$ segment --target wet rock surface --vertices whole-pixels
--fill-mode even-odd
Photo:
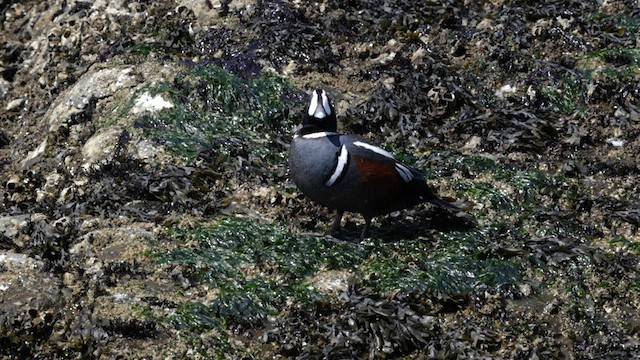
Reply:
[[[31,1],[2,3],[0,14],[0,355],[9,358],[156,358],[209,357],[232,358],[634,358],[640,356],[640,236],[640,161],[640,12],[630,1],[579,2],[465,1],[424,2],[363,0],[310,3],[295,1]],[[407,163],[422,169],[439,194],[463,203],[469,216],[460,217],[425,205],[376,219],[372,238],[358,245],[321,237],[333,215],[301,196],[287,177],[287,147],[311,88],[326,88],[334,100],[342,129],[375,140]],[[346,216],[345,232],[356,235],[362,219]]]

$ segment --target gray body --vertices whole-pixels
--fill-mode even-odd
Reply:
[[[431,193],[419,172],[410,168],[414,179],[407,184],[394,168],[396,161],[388,157],[354,145],[356,141],[365,141],[361,138],[354,135],[336,134],[323,137],[309,139],[298,137],[294,138],[290,151],[289,164],[291,178],[301,191],[312,200],[327,207],[341,211],[357,212],[368,218],[409,207],[435,198]],[[345,145],[349,155],[349,160],[340,179],[330,186],[324,184],[334,171],[339,153],[342,145]],[[374,163],[383,170],[378,178],[373,171],[363,175],[359,162]],[[390,171],[384,171],[386,167]]]
[[[331,230],[332,234],[339,231],[341,218],[345,211],[361,213],[366,221],[360,239],[365,239],[372,219],[375,216],[410,207],[423,202],[429,202],[455,210],[459,209],[435,196],[427,185],[421,173],[417,170],[398,162],[390,153],[356,136],[337,133],[337,122],[335,112],[326,92],[322,90],[315,90],[311,95],[310,104],[303,118],[303,126],[297,131],[290,148],[289,164],[290,176],[299,189],[313,201],[337,211]]]

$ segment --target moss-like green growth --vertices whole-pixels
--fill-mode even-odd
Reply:
[[[635,254],[640,254],[640,242],[634,241],[624,236],[619,235],[614,237],[609,241],[612,246],[616,246],[624,248],[629,251]]]
[[[260,326],[271,316],[276,316],[285,302],[309,303],[324,296],[316,291],[309,280],[321,270],[343,270],[353,273],[357,283],[380,292],[400,290],[409,292],[432,290],[447,294],[468,293],[478,283],[497,285],[515,281],[518,277],[518,265],[512,260],[473,255],[478,249],[484,247],[491,241],[491,227],[467,233],[454,232],[440,235],[435,244],[423,239],[409,240],[398,243],[382,242],[376,239],[359,244],[329,242],[322,238],[295,235],[276,225],[264,224],[249,219],[233,217],[224,219],[212,226],[174,229],[169,235],[176,241],[186,245],[170,252],[159,252],[155,256],[159,262],[180,266],[185,276],[194,285],[205,285],[216,290],[217,297],[209,303],[194,301],[182,305],[171,319],[175,326],[200,331],[232,326]]]
[[[436,291],[448,295],[455,295],[468,293],[478,284],[498,285],[517,281],[519,277],[519,264],[508,259],[496,258],[488,258],[475,254],[479,249],[486,248],[491,240],[491,226],[482,229],[464,233],[460,232],[440,233],[433,242],[422,239],[404,241],[399,245],[395,243],[375,244],[370,247],[370,258],[361,265],[359,272],[366,280],[367,285],[383,292],[398,290],[408,292]]]
[[[194,328],[211,328],[231,323],[254,324],[263,322],[267,316],[276,314],[280,306],[289,298],[302,302],[308,302],[320,296],[308,284],[307,278],[321,269],[348,268],[361,260],[360,249],[350,244],[338,244],[311,237],[293,235],[277,226],[264,224],[241,218],[227,218],[212,226],[189,229],[174,229],[171,235],[177,241],[196,244],[192,247],[183,247],[168,253],[160,253],[155,256],[162,262],[181,265],[190,281],[214,287],[218,290],[218,298],[210,304],[187,304],[181,308],[174,320],[182,326]]]
[[[142,43],[141,44],[137,44],[133,46],[132,45],[131,51],[134,53],[140,54],[144,57],[148,56],[151,53],[152,49],[152,44]]]
[[[586,74],[590,78],[599,78],[610,79],[617,82],[626,82],[635,80],[640,66],[640,49],[636,48],[612,48],[596,50],[590,53],[585,56],[578,62],[578,66],[584,69]]]
[[[603,28],[603,30],[621,35],[635,35],[640,28],[640,20],[636,17],[624,12],[611,14],[602,12],[589,14],[588,18],[590,21],[599,22]]]
[[[460,197],[471,199],[479,203],[488,203],[493,208],[504,212],[517,214],[526,217],[541,209],[540,201],[542,197],[563,198],[577,197],[580,184],[580,180],[568,178],[561,174],[547,174],[535,169],[507,167],[491,159],[477,156],[466,157],[462,156],[455,156],[446,159],[444,166],[451,171],[463,174],[469,174],[472,180],[464,179],[455,181],[454,189]],[[482,180],[474,178],[481,175]]]
[[[551,86],[547,86],[542,89],[543,94],[548,98],[551,104],[556,110],[566,114],[570,114],[577,110],[584,113],[586,109],[583,101],[580,97],[584,89],[580,79],[573,76],[566,76],[561,79],[557,87]]]
[[[294,91],[284,80],[274,75],[264,74],[257,78],[245,79],[238,77],[215,65],[188,68],[178,74],[173,82],[162,82],[150,90],[155,94],[159,94],[171,101],[174,106],[163,110],[141,122],[149,135],[159,142],[166,144],[168,148],[188,159],[195,157],[200,149],[211,145],[218,139],[227,139],[231,137],[250,138],[258,145],[262,145],[269,141],[269,134],[286,133],[293,128],[293,123],[288,114],[289,107],[301,105],[293,97],[289,97]]]

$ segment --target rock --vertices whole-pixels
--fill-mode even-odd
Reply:
[[[44,116],[49,126],[49,132],[54,133],[58,133],[62,129],[79,122],[82,114],[93,106],[95,106],[95,101],[108,97],[118,90],[135,86],[137,81],[130,67],[116,68],[103,69],[89,73],[84,76],[71,88],[58,98],[58,104]]]
[[[510,84],[505,84],[495,91],[495,96],[500,99],[503,100],[507,97],[516,93],[517,89],[517,87]]]
[[[57,197],[58,193],[58,188],[64,179],[63,175],[56,172],[54,172],[45,177],[45,184],[41,188],[36,190],[37,193],[36,198],[36,202],[41,202],[48,198],[53,198]]]
[[[8,111],[18,110],[19,107],[26,103],[26,98],[18,98],[11,101],[7,104],[6,109]]]
[[[476,26],[476,29],[481,30],[492,30],[494,26],[493,20],[492,20],[488,18],[485,18],[479,22]]]
[[[172,108],[174,104],[164,99],[161,95],[157,95],[152,97],[149,93],[145,92],[137,99],[131,113],[138,114],[144,112],[149,112],[153,113],[166,108]]]
[[[24,254],[0,251],[0,268],[5,270],[0,272],[0,313],[5,317],[10,318],[16,314],[32,308],[41,309],[53,306],[60,300],[60,282],[58,278],[43,270],[44,262],[32,258]]]
[[[27,169],[40,160],[42,156],[46,151],[47,147],[48,138],[45,138],[40,144],[40,145],[30,152],[27,155],[20,163],[20,168],[24,170]]]
[[[16,242],[20,242],[20,236],[24,230],[27,230],[32,223],[46,218],[46,214],[38,213],[29,214],[9,215],[0,217],[0,239],[4,238],[8,239],[20,248],[23,245],[19,243],[17,245]]]
[[[421,64],[423,60],[427,53],[424,47],[421,47],[417,49],[417,50],[413,52],[410,59],[412,64],[414,68],[417,68],[419,64]]]
[[[349,279],[354,275],[350,272],[346,271],[330,270],[331,271],[318,272],[310,281],[310,286],[311,286],[322,293],[335,295],[343,292],[348,289]]]
[[[7,95],[7,94],[11,88],[11,83],[2,78],[0,78],[0,100],[3,100]]]
[[[82,156],[83,162],[82,167],[86,172],[92,168],[97,168],[102,164],[112,159],[114,155],[114,151],[122,130],[118,128],[107,128],[105,131],[97,133],[88,140],[82,149]]]
[[[137,143],[133,144],[137,158],[142,160],[146,162],[152,161],[152,160],[157,158],[161,155],[166,157],[166,153],[164,148],[157,146],[151,141],[147,139],[141,139]]]
[[[107,263],[126,261],[135,261],[143,251],[148,250],[149,246],[148,242],[155,236],[152,230],[154,226],[147,224],[139,224],[142,226],[135,226],[135,225],[119,227],[97,229],[82,236],[80,241],[75,244],[69,251],[72,257],[87,257],[96,260],[91,260],[92,264],[96,261]]]
[[[219,16],[220,11],[222,11],[223,7],[221,1],[190,0],[181,0],[177,2],[179,7],[185,7],[192,11],[200,23],[207,24],[209,23]]]
[[[0,236],[10,239],[15,238],[21,230],[25,228],[30,222],[33,214],[21,214],[19,215],[15,215],[0,217]]]

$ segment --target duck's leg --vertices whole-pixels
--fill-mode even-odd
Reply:
[[[364,217],[365,223],[360,237],[360,241],[362,241],[367,237],[369,229],[372,219],[372,217]]]
[[[330,234],[337,234],[340,230],[341,224],[341,220],[344,213],[345,212],[341,210],[337,210],[336,216],[333,222],[330,230]]]

